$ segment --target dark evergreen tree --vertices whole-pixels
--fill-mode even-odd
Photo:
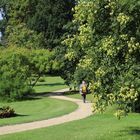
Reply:
[[[4,33],[6,26],[10,24],[13,27],[20,23],[25,23],[29,29],[37,31],[38,33],[42,33],[44,37],[43,42],[44,48],[48,48],[51,50],[56,47],[60,45],[62,35],[63,35],[65,31],[62,27],[67,24],[67,22],[71,21],[72,17],[72,10],[70,10],[74,7],[75,3],[75,0],[58,0],[60,1],[54,0],[8,0],[4,0],[0,2],[0,6],[4,11],[4,19],[0,24],[0,30]]]

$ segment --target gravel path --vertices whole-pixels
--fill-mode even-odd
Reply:
[[[58,117],[46,120],[38,121],[27,123],[12,125],[8,126],[4,126],[0,127],[0,135],[8,134],[12,133],[25,131],[34,129],[47,127],[60,124],[67,122],[68,122],[81,119],[85,118],[91,115],[92,114],[91,107],[91,103],[83,103],[82,100],[70,98],[62,95],[60,94],[69,90],[68,89],[65,89],[61,90],[55,92],[59,94],[55,94],[53,93],[49,95],[49,98],[52,98],[64,100],[71,101],[79,105],[78,109],[71,113],[67,114],[63,116]]]

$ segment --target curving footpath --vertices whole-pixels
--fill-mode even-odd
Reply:
[[[67,122],[68,122],[81,119],[85,118],[91,115],[92,113],[91,107],[91,103],[83,103],[82,100],[78,99],[76,99],[70,98],[62,95],[60,94],[69,90],[67,89],[62,89],[64,90],[55,91],[54,93],[50,94],[49,95],[50,98],[52,98],[64,100],[71,101],[79,105],[78,109],[71,113],[67,114],[63,116],[58,117],[46,120],[38,121],[27,123],[12,125],[8,126],[4,126],[0,127],[0,135],[8,134],[12,133],[25,131],[29,130],[33,130],[34,129],[47,127],[60,124]],[[59,94],[54,94],[56,92]]]

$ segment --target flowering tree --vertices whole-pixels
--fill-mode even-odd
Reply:
[[[93,94],[95,100],[93,104],[93,110],[97,110],[101,112],[105,110],[106,106],[110,104],[118,104],[116,116],[126,115],[129,111],[138,109],[140,97],[140,76],[139,72],[140,68],[140,63],[139,59],[140,53],[140,43],[139,39],[140,35],[140,17],[139,12],[140,6],[139,2],[135,0],[133,1],[125,0],[127,1],[117,0],[79,0],[78,3],[74,9],[75,13],[74,16],[73,23],[77,28],[73,34],[67,36],[63,42],[67,46],[67,50],[65,56],[69,61],[78,60],[77,66],[74,73],[74,77],[78,82],[84,78],[90,81],[90,87]]]

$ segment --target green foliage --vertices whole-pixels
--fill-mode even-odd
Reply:
[[[139,38],[140,34],[139,30],[140,20],[139,12],[140,6],[139,2],[135,0],[131,2],[127,0],[124,1],[120,0],[99,0],[95,1],[91,0],[87,1],[83,0],[79,1],[74,10],[75,12],[73,22],[77,26],[77,30],[72,34],[67,36],[63,42],[63,44],[67,46],[65,57],[70,61],[77,61],[76,68],[74,72],[72,71],[71,73],[77,81],[79,83],[83,79],[87,79],[90,83],[91,90],[93,94],[95,101],[93,105],[93,109],[103,112],[107,105],[116,103],[118,106],[118,111],[117,116],[120,116],[132,110],[138,109],[138,105],[140,93],[139,86],[140,88],[140,76],[139,72],[140,66],[139,60],[140,52],[140,45]]]
[[[62,0],[58,0],[60,1],[54,0],[53,1],[47,0],[2,0],[4,1],[0,3],[0,7],[2,7],[4,11],[4,18],[0,23],[0,31],[3,27],[3,31],[4,33],[6,28],[10,34],[11,35],[7,34],[6,39],[8,35],[8,40],[16,42],[18,42],[20,46],[21,42],[22,43],[29,47],[33,45],[29,44],[31,43],[35,44],[33,46],[37,46],[39,41],[43,46],[40,47],[42,47],[52,49],[58,46],[60,46],[61,38],[65,31],[62,26],[66,25],[66,23],[72,19],[72,14],[71,10],[74,6],[75,4],[75,0],[66,0],[68,1]],[[37,38],[38,42],[36,40]],[[40,37],[41,34],[41,39]],[[35,39],[35,43],[34,42]]]
[[[5,14],[4,14],[7,0],[1,0],[0,3],[0,10],[3,20],[0,20],[0,31],[3,35],[4,34],[6,26],[6,22],[7,23]]]
[[[1,48],[0,57],[0,63],[1,67],[0,72],[0,94],[1,98],[7,99],[10,100],[20,100],[22,99],[29,94],[32,93],[32,89],[33,87],[41,76],[43,74],[50,73],[48,72],[52,69],[51,68],[53,61],[51,61],[52,53],[47,51],[48,50],[29,50],[24,48],[8,47],[10,48],[2,49]],[[34,83],[32,83],[32,76],[33,74],[37,75],[36,79]]]
[[[6,29],[7,43],[8,46],[22,47],[30,49],[41,48],[42,48],[42,44],[41,44],[43,36],[41,35],[43,34],[38,34],[34,31],[31,30],[26,27],[26,24],[22,23],[18,24],[15,26],[9,24]]]
[[[73,8],[75,4],[75,0],[66,0],[68,1],[62,0],[58,0],[60,1],[54,0],[53,1],[47,0],[40,0],[34,1],[36,0],[31,0],[30,5],[33,6],[31,10],[31,14],[29,15],[28,15],[26,23],[27,23],[28,27],[40,33],[40,32],[43,33],[44,37],[44,47],[52,50],[54,48],[60,46],[61,38],[61,36],[65,33],[65,29],[64,31],[63,26],[67,24],[67,22],[71,20],[72,16],[72,11],[71,13],[72,6]]]
[[[0,6],[3,10],[3,20],[0,22],[2,23],[0,29],[4,29],[3,32],[3,36],[5,39],[4,45],[5,44],[9,46],[22,47],[30,49],[39,48],[43,48],[47,49],[52,50],[56,48],[55,52],[56,54],[54,58],[52,58],[57,60],[53,62],[51,74],[60,74],[65,80],[68,76],[70,80],[71,79],[70,72],[73,68],[73,63],[69,62],[64,63],[64,61],[60,58],[64,57],[62,52],[64,47],[62,46],[61,42],[63,34],[69,32],[66,28],[63,28],[68,22],[72,20],[73,15],[71,14],[73,13],[71,9],[75,4],[75,0],[61,0],[57,1],[57,0],[52,1],[48,0],[44,1],[45,0],[3,0],[0,2]],[[41,69],[43,69],[43,66],[40,66]],[[69,68],[65,69],[65,67],[66,66]],[[63,61],[57,61],[61,59]],[[42,54],[38,54],[36,55],[40,55]],[[35,60],[38,61],[40,60]]]
[[[7,49],[2,49],[0,53],[0,63],[1,67],[0,72],[0,96],[3,98],[14,100],[15,99],[20,99],[24,97],[30,91],[30,87],[27,87],[26,85],[28,76],[30,75],[29,71],[28,60],[26,56],[27,55],[28,55],[27,51],[23,49],[22,50],[13,48],[9,48]]]
[[[14,109],[8,106],[4,106],[0,108],[0,118],[7,118],[15,116],[15,112]]]

